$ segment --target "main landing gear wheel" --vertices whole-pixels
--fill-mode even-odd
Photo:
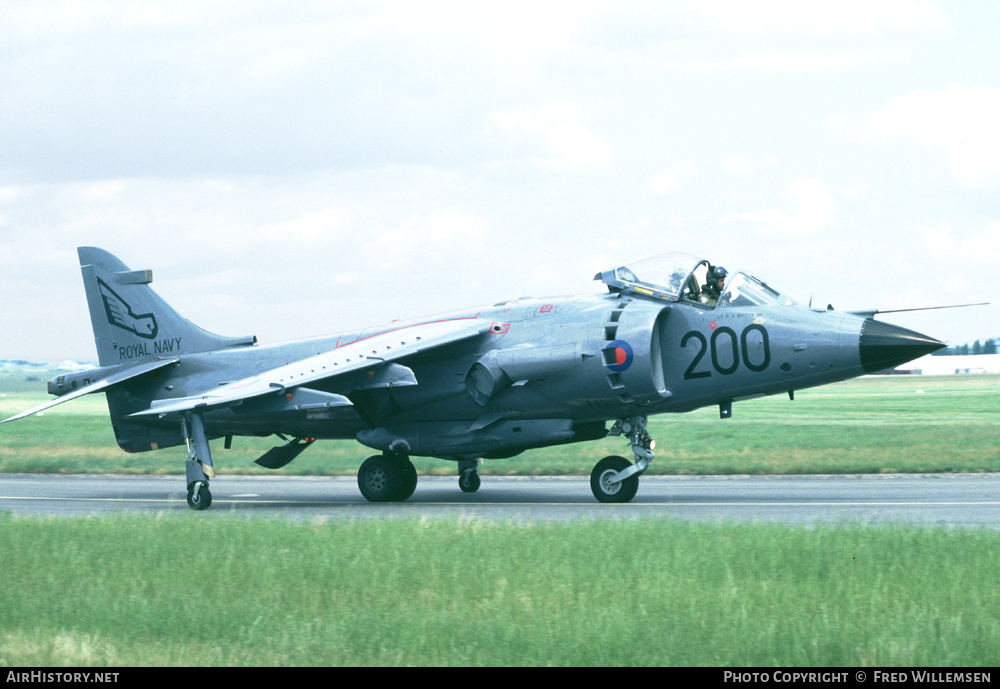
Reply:
[[[632,466],[631,462],[621,456],[609,456],[599,461],[591,473],[591,489],[598,501],[608,503],[627,503],[635,497],[638,489],[638,475],[634,474],[620,481],[614,481],[620,472]]]
[[[187,502],[190,508],[199,511],[208,509],[212,503],[212,496],[208,486],[207,482],[197,481],[189,484],[187,494]]]
[[[416,470],[409,458],[405,456],[397,456],[396,460],[400,483],[398,491],[393,499],[397,501],[404,501],[410,498],[414,492],[418,481]]]
[[[395,455],[376,455],[368,458],[358,470],[358,484],[363,497],[372,502],[384,502],[403,501],[412,496],[417,484],[416,470],[408,457]]]

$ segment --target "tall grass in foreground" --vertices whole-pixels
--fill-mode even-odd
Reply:
[[[694,524],[666,521],[547,524],[384,520],[306,524],[274,520],[203,519],[186,515],[156,519],[128,517],[47,520],[0,517],[0,665],[362,665],[373,664],[452,665],[997,665],[1000,661],[1000,578],[995,564],[1000,532],[872,527],[821,527],[813,530],[773,525]]]

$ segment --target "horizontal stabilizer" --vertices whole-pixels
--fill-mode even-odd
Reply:
[[[0,422],[5,423],[30,416],[76,398],[97,392],[106,391],[116,386],[152,372],[153,371],[178,364],[179,358],[151,362],[117,371],[101,379],[14,416]],[[113,370],[121,367],[107,367]]]

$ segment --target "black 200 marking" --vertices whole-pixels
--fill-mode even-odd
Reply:
[[[693,360],[684,375],[684,379],[694,379],[708,377],[712,374],[708,371],[697,372],[694,370],[704,356],[707,345],[706,337],[697,331],[690,331],[681,339],[681,349],[686,348],[687,342],[692,338],[699,340],[700,346]]]
[[[728,375],[735,373],[739,366],[739,353],[736,333],[731,328],[723,326],[718,328],[713,332],[710,340],[711,346],[711,358],[714,369],[721,374]],[[727,335],[731,344],[732,360],[732,365],[728,367],[722,367],[719,362],[717,341],[718,342],[719,336],[724,334]]]
[[[712,376],[709,370],[700,371],[696,370],[705,356],[706,350],[710,350],[712,366],[720,375],[731,375],[738,370],[742,356],[742,362],[750,371],[761,372],[767,369],[770,363],[769,335],[763,325],[754,323],[747,326],[738,338],[734,330],[725,326],[716,329],[709,340],[699,331],[691,331],[685,334],[681,340],[681,348],[685,349],[690,339],[696,339],[700,345],[691,363],[684,373],[684,378],[690,380]],[[748,337],[751,332],[759,332],[762,339],[763,358],[758,364],[750,360]],[[718,340],[723,334],[729,338],[729,345],[722,345],[727,348],[731,347],[732,355],[732,365],[722,366],[719,360],[719,349]]]
[[[747,368],[754,372],[761,372],[767,369],[770,363],[769,336],[767,331],[761,324],[751,324],[744,329],[741,335],[741,345],[743,361]],[[748,333],[752,331],[756,331],[760,333],[762,338],[763,359],[760,364],[755,364],[750,361],[748,347]]]

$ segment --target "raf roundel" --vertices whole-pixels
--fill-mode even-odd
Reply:
[[[604,349],[605,355],[605,361],[609,369],[616,373],[620,373],[626,370],[631,366],[634,357],[632,347],[626,342],[622,340],[617,340],[612,342]]]

